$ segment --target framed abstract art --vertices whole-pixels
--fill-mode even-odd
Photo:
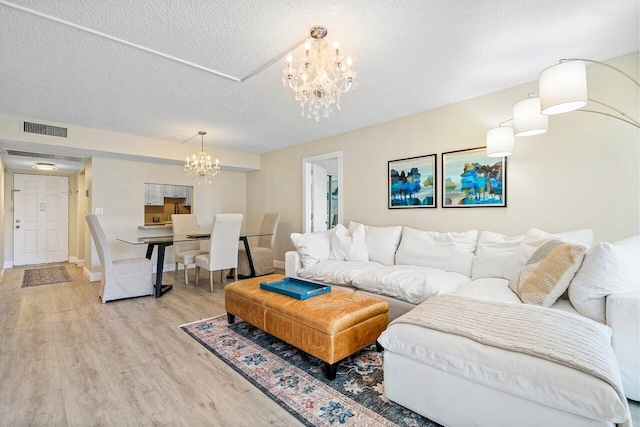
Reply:
[[[433,154],[415,157],[388,161],[388,209],[424,208],[433,208],[437,207],[437,187],[436,183],[437,171],[437,155]]]
[[[507,207],[507,157],[487,157],[486,152],[486,147],[480,147],[471,149],[442,153],[442,206],[446,208],[493,207]]]

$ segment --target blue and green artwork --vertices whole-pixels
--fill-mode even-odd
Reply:
[[[435,183],[436,169],[436,154],[430,155],[396,160],[388,162],[388,183],[389,187],[388,200],[388,208],[436,207]]]
[[[485,147],[454,152],[443,153],[443,181],[442,195],[443,207],[506,207],[506,157],[487,157]]]

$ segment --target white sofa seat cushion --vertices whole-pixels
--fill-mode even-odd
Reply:
[[[621,421],[626,411],[618,395],[610,385],[603,381],[578,370],[547,360],[482,344],[467,338],[409,324],[393,324],[381,336],[378,341],[388,351],[399,354],[445,372],[547,406],[595,419],[604,420]]]
[[[480,234],[473,262],[472,275],[472,280],[483,278],[503,278],[505,269],[508,264],[510,259],[514,254],[523,240],[525,235],[510,237],[505,235],[488,231],[484,231]]]
[[[462,286],[470,281],[469,277],[459,273],[445,271],[433,268],[402,265],[397,265],[374,270],[357,275],[352,282],[352,286],[365,291],[390,296],[414,304],[418,304],[434,294],[453,294]]]
[[[522,302],[514,292],[509,287],[509,281],[501,278],[482,278],[470,282],[461,287],[455,294],[458,295],[481,300],[517,304],[522,304]]]
[[[640,236],[635,236],[612,244],[608,243],[599,243],[588,250],[581,267],[576,274],[569,287],[569,298],[577,310],[583,315],[599,322],[605,323],[605,299],[608,295],[640,289]]]
[[[381,269],[385,266],[379,263],[370,261],[357,262],[351,261],[325,260],[317,263],[310,267],[298,270],[297,275],[301,278],[320,282],[328,284],[332,284],[346,286],[351,285],[354,278],[360,274],[374,270]]]
[[[402,233],[402,226],[397,226],[377,227],[364,225],[365,231],[365,239],[369,260],[377,262],[387,266],[394,265],[395,259],[395,254],[399,245]],[[351,221],[348,228],[352,232],[361,224]]]
[[[400,244],[396,254],[396,265],[409,265],[436,268],[446,271],[459,273],[471,278],[472,264],[478,238],[478,234],[476,230],[459,233],[452,232],[444,233],[425,231],[404,227]]]
[[[593,239],[594,235],[592,230],[584,229],[568,232],[552,234],[533,228],[530,228],[516,251],[510,259],[504,271],[504,278],[513,280],[520,271],[535,252],[539,248],[549,241],[558,239],[567,243],[580,244],[588,248],[593,245]]]

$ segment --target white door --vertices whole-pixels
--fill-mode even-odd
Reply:
[[[14,174],[14,265],[25,265],[68,261],[68,200],[69,182],[67,177],[40,175]]]
[[[327,200],[328,191],[327,180],[327,170],[324,168],[316,164],[312,164],[312,186],[311,190],[312,194],[312,232],[325,231],[328,229]]]

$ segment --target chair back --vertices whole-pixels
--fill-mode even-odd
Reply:
[[[199,229],[197,221],[197,215],[193,214],[172,214],[171,216],[173,227],[173,232],[174,236],[192,234],[198,233]],[[178,242],[174,243],[174,249],[175,253],[192,250],[200,250],[200,241],[195,241],[193,242]]]
[[[225,269],[237,268],[238,254],[238,246],[243,216],[242,214],[215,214],[210,241],[209,262],[210,266],[209,271],[215,271]]]
[[[271,233],[271,235],[264,236],[260,236],[258,240],[258,246],[260,247],[267,248],[273,250],[274,241],[280,218],[280,213],[268,213],[264,215],[260,230],[260,233]]]
[[[90,214],[85,217],[96,248],[100,262],[105,270],[110,269],[112,262],[111,254],[107,238],[102,228],[96,215]]]

